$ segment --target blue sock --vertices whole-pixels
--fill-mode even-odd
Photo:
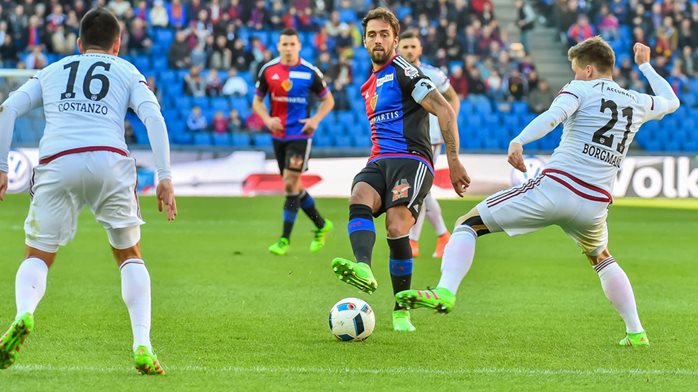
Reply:
[[[371,264],[372,252],[376,237],[375,230],[371,208],[365,205],[355,204],[350,206],[350,213],[348,227],[348,231],[352,248],[356,261]]]
[[[412,252],[409,243],[409,236],[405,236],[400,238],[394,239],[388,238],[388,244],[390,248],[390,257],[389,262],[392,285],[394,294],[404,290],[409,290],[411,286],[411,281],[413,269],[413,263]],[[402,309],[396,302],[394,310]]]
[[[289,239],[294,225],[299,207],[299,199],[298,194],[288,194],[285,201],[283,211],[283,232],[282,237]]]

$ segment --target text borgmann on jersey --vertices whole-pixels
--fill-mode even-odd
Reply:
[[[102,104],[96,103],[69,102],[63,103],[59,103],[57,104],[59,112],[69,112],[67,111],[76,112],[93,113],[95,114],[108,115],[108,108]]]
[[[620,169],[622,161],[622,156],[614,154],[606,150],[599,147],[593,146],[585,143],[583,148],[582,153],[610,164]]]

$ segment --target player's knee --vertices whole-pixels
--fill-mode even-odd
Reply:
[[[402,237],[409,234],[409,230],[411,226],[405,223],[407,222],[391,222],[386,224],[387,237],[392,238],[397,238]]]
[[[471,232],[477,236],[481,236],[490,233],[490,229],[486,226],[478,212],[477,209],[473,209],[465,215],[460,217],[457,221],[453,232],[456,233],[460,231],[467,231]]]
[[[125,262],[129,260],[142,260],[142,256],[140,250],[140,246],[141,245],[137,244],[131,247],[123,249],[119,249],[112,247],[112,251],[118,266],[120,266]]]
[[[589,252],[587,252],[586,255],[589,261],[592,266],[595,266],[599,264],[603,261],[611,257],[611,255],[608,249],[609,248],[604,248],[600,250],[596,250]]]
[[[132,227],[120,228],[110,228],[106,230],[109,240],[111,246],[115,249],[128,249],[133,247],[137,245],[140,241],[140,226],[130,226]]]

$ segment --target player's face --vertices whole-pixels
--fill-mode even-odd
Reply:
[[[298,36],[294,35],[281,35],[278,43],[277,48],[284,63],[291,64],[296,64],[299,60],[299,54],[301,49],[301,45],[299,41]]]
[[[381,19],[373,19],[368,22],[364,39],[364,45],[369,52],[372,62],[376,65],[383,65],[394,55],[397,44],[397,39],[390,25]]]
[[[417,38],[408,38],[400,40],[398,50],[399,54],[407,59],[410,63],[414,64],[418,62],[422,54],[423,49],[420,40]]]

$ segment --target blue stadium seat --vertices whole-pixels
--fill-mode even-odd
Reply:
[[[317,147],[330,147],[332,144],[332,138],[329,136],[318,136],[313,139],[313,145]]]
[[[200,108],[205,109],[209,107],[209,101],[208,97],[204,96],[202,97],[192,97],[192,105],[202,107]]]
[[[177,109],[181,112],[187,110],[185,111],[190,111],[193,105],[192,104],[192,97],[188,96],[179,96],[175,98],[175,105]]]
[[[158,29],[156,30],[155,31],[155,37],[157,41],[158,42],[165,47],[168,48],[173,40],[174,40],[174,31],[170,29]]]
[[[342,135],[339,135],[334,137],[334,144],[336,147],[343,148],[347,148],[352,146],[352,141],[350,137]]]
[[[352,137],[354,147],[365,148],[370,148],[372,145],[372,143],[369,135],[360,135],[354,134]]]
[[[211,106],[214,110],[218,110],[223,111],[226,116],[228,112],[230,107],[229,101],[226,98],[222,97],[211,98]]]
[[[216,145],[230,145],[231,143],[231,139],[229,134],[225,133],[214,133],[213,136],[213,144]]]
[[[521,101],[517,101],[512,103],[512,113],[517,114],[523,114],[528,113],[528,104],[525,102]]]
[[[173,135],[173,142],[177,144],[192,144],[193,142],[193,135],[190,133],[180,133],[182,134],[177,134]]]
[[[174,121],[172,122],[168,122],[167,125],[168,133],[170,136],[170,138],[172,138],[176,135],[186,134],[186,125],[184,121]]]
[[[194,145],[198,145],[203,146],[211,145],[211,134],[208,132],[198,132],[194,134],[194,136],[193,141]]]
[[[169,124],[169,123],[177,121],[179,117],[179,113],[177,109],[173,109],[169,108],[167,109],[163,109],[162,112],[164,118],[166,123]]]
[[[151,68],[150,57],[146,55],[138,55],[133,58],[133,65],[142,73],[147,73]]]
[[[264,133],[253,134],[253,142],[254,146],[259,147],[271,147],[272,145],[272,138],[270,134]]]
[[[168,61],[167,56],[162,55],[160,56],[154,56],[153,58],[152,67],[158,71],[162,70],[166,70],[168,67]]]
[[[336,121],[341,124],[348,125],[355,123],[356,121],[355,117],[353,112],[349,111],[335,111]]]
[[[232,145],[236,147],[249,147],[250,145],[250,138],[249,134],[245,133],[237,132],[239,133],[233,133],[231,136],[232,141]]]

